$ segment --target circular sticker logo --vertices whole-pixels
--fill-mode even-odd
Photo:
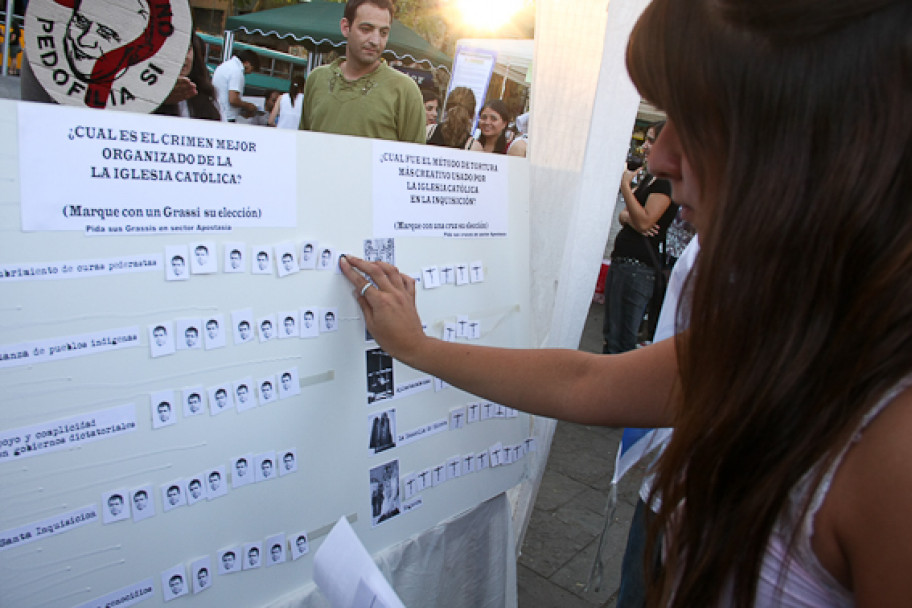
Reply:
[[[25,34],[28,60],[38,80],[53,99],[63,104],[139,112],[150,112],[159,106],[170,93],[179,74],[190,43],[191,18],[187,0],[31,0],[27,8]]]

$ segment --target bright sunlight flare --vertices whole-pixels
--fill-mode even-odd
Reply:
[[[455,0],[454,3],[457,7],[465,24],[476,29],[494,31],[499,29],[508,23],[514,16],[529,0]]]

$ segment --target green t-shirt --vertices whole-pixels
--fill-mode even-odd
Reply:
[[[312,71],[304,87],[300,129],[391,140],[425,143],[425,113],[422,96],[416,83],[408,76],[389,67],[383,59],[375,71],[354,81],[347,81],[341,73],[342,57],[327,66],[322,66]]]

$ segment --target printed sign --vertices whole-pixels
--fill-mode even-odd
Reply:
[[[373,144],[374,236],[474,237],[507,237],[507,157],[503,155],[474,153],[434,146],[420,148],[399,142],[377,141]]]
[[[226,232],[238,227],[292,227],[296,226],[297,151],[294,131],[240,126],[229,123],[59,107],[49,104],[18,104],[22,230],[75,230],[90,235],[131,235],[197,232]],[[267,192],[282,192],[283,196],[262,196]]]
[[[27,7],[25,32],[27,56],[37,79],[54,100],[62,104],[148,113],[158,107],[170,93],[182,67],[190,42],[190,16],[187,2],[174,0],[32,0]]]

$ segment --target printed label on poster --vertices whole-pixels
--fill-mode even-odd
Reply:
[[[446,431],[449,427],[449,420],[445,418],[397,435],[397,445],[402,446],[431,436],[441,432]]]
[[[81,604],[75,608],[127,608],[152,597],[154,590],[154,583],[153,578],[149,578],[108,594]]]
[[[281,129],[247,128],[225,123],[60,107],[47,104],[22,104],[18,105],[22,228],[26,231],[69,230],[95,235],[123,235],[191,233],[224,233],[240,227],[296,227],[296,133]],[[284,192],[288,196],[262,197],[263,192]]]
[[[139,327],[133,327],[106,330],[73,336],[62,337],[12,344],[0,345],[0,369],[5,368],[46,362],[140,346]]]
[[[63,533],[97,520],[99,517],[96,505],[89,505],[61,515],[0,532],[0,551],[23,545],[55,535]]]
[[[84,260],[75,260],[41,263],[16,263],[0,264],[0,283],[16,281],[34,281],[82,278],[144,272],[161,272],[163,260],[162,253],[126,256],[115,258],[103,258]]]
[[[107,439],[136,430],[137,424],[136,413],[134,404],[127,404],[118,407],[81,414],[68,418],[0,432],[0,464],[27,457],[71,448],[103,439]]]
[[[417,148],[413,145],[396,142],[378,141],[373,143],[374,236],[474,237],[507,237],[508,218],[507,157],[502,155],[474,153],[434,146]]]

